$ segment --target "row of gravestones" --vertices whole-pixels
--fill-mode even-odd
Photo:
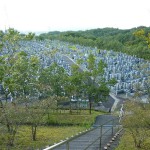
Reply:
[[[103,50],[100,51],[95,48],[96,49],[92,49],[92,53],[96,56],[96,61],[102,60],[107,64],[107,68],[105,68],[105,71],[104,76],[107,82],[110,79],[114,78],[119,82],[113,87],[111,87],[112,92],[113,92],[116,94],[123,92],[130,95],[133,93],[137,90],[137,88],[143,91],[145,90],[145,86],[143,85],[148,82],[148,78],[150,78],[150,62],[134,56],[130,56],[122,53],[120,52],[109,51]],[[87,60],[87,57],[90,52],[91,54],[91,51],[83,48],[83,49],[79,50],[86,55],[82,56],[83,60]],[[75,60],[82,57],[79,54],[79,52],[75,52],[75,54],[71,54],[71,56],[73,55]],[[87,68],[87,64],[85,61],[82,65],[83,68]]]
[[[105,69],[104,77],[107,81],[113,78],[115,78],[118,82],[115,86],[111,87],[111,91],[115,93],[116,95],[121,92],[124,92],[130,95],[132,92],[133,94],[136,89],[139,85],[141,90],[144,90],[144,86],[150,76],[150,62],[134,56],[130,56],[120,52],[109,51],[103,50],[99,50],[96,48],[86,47],[78,45],[73,45],[73,49],[71,44],[66,42],[45,40],[45,41],[19,41],[20,47],[17,51],[24,50],[29,55],[37,56],[40,58],[41,64],[43,68],[49,66],[51,63],[56,62],[61,66],[65,68],[69,75],[71,74],[70,66],[64,59],[63,55],[67,55],[68,57],[72,59],[76,62],[78,59],[82,59],[83,63],[81,64],[81,68],[85,70],[86,68],[87,70],[87,58],[90,53],[92,53],[95,57],[97,62],[101,60],[105,62],[108,65]],[[57,50],[54,56],[52,58],[52,54],[53,50]],[[5,53],[7,53],[7,50],[5,50]]]
[[[101,51],[97,50],[96,48],[84,47],[79,45],[75,45],[76,49],[77,50],[71,50],[73,49],[69,48],[70,44],[58,41],[47,41],[49,47],[46,49],[49,50],[57,49],[59,53],[57,53],[53,59],[54,60],[49,59],[51,58],[44,55],[40,55],[43,60],[43,66],[47,66],[54,61],[58,62],[57,63],[65,68],[69,74],[71,74],[70,69],[70,65],[66,63],[61,54],[63,54],[67,55],[72,59],[75,61],[81,58],[81,59],[85,60],[83,64],[81,64],[81,68],[86,69],[87,67],[87,63],[86,61],[89,54],[92,53],[97,57],[96,61],[102,60],[107,64],[107,68],[105,68],[105,71],[104,76],[106,80],[108,80],[112,78],[116,78],[118,82],[114,87],[111,87],[111,89],[116,95],[120,92],[133,93],[136,89],[137,86],[140,86],[141,89],[144,90],[144,85],[150,75],[150,64],[149,62],[134,56],[130,56],[125,54],[112,51],[101,50]],[[45,44],[47,43],[40,43],[34,42],[36,51],[37,49],[37,45],[41,45],[38,47],[41,48],[45,49]],[[38,50],[43,54],[43,50],[42,49]],[[49,60],[49,63],[47,63],[47,60]],[[30,44],[33,45],[33,42]],[[34,47],[32,45],[32,50],[33,48]]]

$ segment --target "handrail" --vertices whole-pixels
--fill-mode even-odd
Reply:
[[[85,150],[95,143],[96,141],[102,137],[110,130],[112,130],[113,127],[117,125],[115,124],[114,126],[114,121],[120,119],[117,117],[118,118],[114,118],[110,120],[109,120],[102,124],[96,127],[91,128],[88,130],[81,132],[79,132],[81,133],[70,138],[63,141],[61,141],[61,142],[51,146],[44,149],[42,150],[53,150],[53,149],[58,147],[64,144],[66,144],[66,149],[69,150],[69,142],[70,142],[75,139],[87,133],[96,129],[104,127],[104,125],[107,125],[107,123],[113,121],[113,123],[112,128],[111,128],[103,133],[101,133],[99,137],[94,141],[87,146],[84,150]]]
[[[45,149],[42,150],[51,150],[66,143],[68,143],[76,138],[80,137],[80,136],[85,134],[93,130],[95,130],[95,128],[90,128],[90,129],[82,132],[78,132],[81,133],[70,138],[60,142],[60,143],[55,144],[57,145],[53,145]]]
[[[110,129],[111,131],[111,128],[106,131],[95,140],[87,146],[84,150],[86,150],[91,146],[98,140],[100,139],[100,137],[104,136]],[[100,128],[101,128],[101,127],[100,126]]]
[[[118,118],[115,119],[112,119],[106,122],[98,127],[96,127],[101,129],[100,134],[100,136],[86,147],[84,150],[86,150],[91,146],[98,140],[100,139],[100,150],[101,148],[101,140],[103,139],[101,139],[105,134],[111,130],[113,131],[113,127],[117,125],[112,125],[112,128],[110,128],[103,133],[102,132],[102,128],[105,124],[106,126],[106,123],[113,121],[114,124],[114,120],[117,120]],[[113,133],[112,132],[112,134],[113,134]]]

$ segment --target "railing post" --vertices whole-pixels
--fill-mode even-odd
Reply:
[[[66,144],[66,150],[69,150],[69,140]]]
[[[111,121],[113,121],[112,124],[112,137],[114,133],[114,119]]]
[[[103,149],[102,148],[102,128],[103,126],[101,124],[100,129],[100,141],[99,150]]]
[[[118,125],[118,130],[117,131],[121,130],[120,129],[120,125]]]

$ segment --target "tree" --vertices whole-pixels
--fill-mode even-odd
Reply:
[[[29,103],[22,108],[23,109],[24,109],[25,116],[24,118],[26,123],[27,123],[31,126],[31,130],[32,140],[35,141],[37,140],[37,128],[40,124],[41,125],[43,119],[44,113],[45,115],[46,109],[43,107],[45,107],[45,103],[44,100],[37,100],[35,101],[31,100],[30,103]]]
[[[29,112],[31,112],[33,106],[30,108],[27,107],[31,106],[35,98],[37,99],[39,90],[38,89],[39,86],[37,76],[38,78],[38,61],[35,57],[27,58],[27,56],[20,53],[16,53],[15,57],[15,61],[9,71],[9,78],[3,79],[3,88],[6,89],[5,92],[8,96],[8,92],[10,94],[11,98],[11,102],[8,102],[7,99],[9,97],[6,97],[6,101],[5,106],[1,100],[1,103],[2,113],[5,118],[6,122],[2,122],[6,124],[8,130],[9,136],[9,137],[13,138],[8,141],[11,141],[10,146],[13,146],[14,137],[16,132],[17,132],[17,128],[20,124],[20,122],[26,122],[24,117],[24,121],[22,120],[18,120],[22,114],[19,111],[21,107],[20,104],[25,106]],[[34,136],[33,140],[35,140],[35,131],[37,126],[37,122],[33,117],[38,114],[32,110],[32,113],[27,113],[28,111],[26,111],[28,118],[32,117],[32,130],[34,134]],[[9,108],[10,109],[12,114],[14,113],[15,115],[11,115],[12,118],[8,117],[10,116],[10,112]],[[17,118],[17,122],[15,118],[16,114],[17,114]],[[14,108],[9,106],[14,105]],[[13,132],[13,136],[10,136],[12,134]],[[40,118],[39,115],[38,118]]]
[[[135,86],[136,91],[135,96],[138,96],[140,99],[142,95],[146,93],[148,96],[148,100],[150,103],[150,77],[148,76],[143,85],[139,85],[137,84],[136,88]],[[149,50],[150,47],[150,33],[148,33],[143,29],[141,29],[136,31],[132,34],[137,37],[141,40],[143,41],[144,45],[147,45]],[[139,64],[137,69],[140,71],[141,68],[148,68],[148,64]],[[145,70],[145,74],[148,75],[150,72],[148,69],[146,72]],[[147,51],[145,50],[144,50],[145,52]],[[147,57],[150,58],[150,56]],[[150,51],[148,51],[148,52],[149,53]]]
[[[63,32],[58,33],[52,32],[44,34],[42,34],[38,37],[42,36],[45,39],[55,39],[69,42],[86,46],[94,47],[97,46],[97,48],[102,49],[106,49],[111,50],[109,49],[116,51],[126,53],[130,55],[135,55],[138,57],[143,58],[149,60],[150,58],[150,52],[147,45],[146,46],[145,41],[144,39],[140,39],[136,37],[133,35],[136,30],[144,30],[146,36],[148,37],[148,32],[150,32],[150,27],[145,27],[141,26],[141,27],[134,28],[126,30],[122,30],[111,28],[95,29],[83,31],[69,32]],[[138,49],[139,50],[138,46],[142,44],[143,45],[142,50],[141,48],[139,53]],[[134,52],[133,50],[134,48]]]
[[[137,83],[135,87],[134,86],[135,90],[134,99],[130,99],[132,100],[126,102],[124,108],[125,106],[125,114],[123,118],[122,123],[127,132],[130,134],[133,139],[135,148],[142,149],[146,149],[144,150],[150,149],[149,144],[149,143],[145,142],[149,139],[150,133],[150,124],[149,111],[150,106],[149,102],[150,98],[150,79],[148,76],[147,78],[143,84],[141,84]],[[144,43],[145,45],[147,42],[148,47],[150,47],[150,42],[149,40],[150,34],[147,34],[147,36],[145,32],[142,28],[134,33],[134,35],[140,38]],[[148,99],[147,103],[143,102],[142,99],[143,94],[147,94],[148,95]],[[137,69],[138,69],[140,72],[141,68],[147,68],[147,64],[139,64]],[[147,75],[150,73],[145,69],[145,75]]]
[[[126,102],[124,106],[125,112],[125,114],[122,121],[123,126],[125,130],[125,131],[129,133],[133,139],[134,145],[136,148],[140,148],[144,149],[146,143],[145,143],[148,138],[149,138],[150,134],[150,127],[149,110],[149,104],[145,105],[145,104],[140,102],[133,99],[131,100]]]
[[[83,80],[83,72],[77,64],[73,64],[71,67],[71,75],[69,76],[68,77],[67,83],[68,82],[65,88],[66,88],[66,93],[68,96],[70,100],[70,114],[71,112],[71,102],[72,104],[71,100],[72,98],[76,99],[78,104],[79,104],[79,98],[83,98],[84,87]],[[79,108],[79,106],[76,107]]]
[[[113,85],[117,82],[113,79],[112,79],[109,81],[105,81],[105,78],[103,78],[104,70],[104,69],[106,66],[106,64],[101,61],[97,62],[99,63],[97,65],[96,62],[95,58],[93,54],[89,54],[87,62],[88,62],[87,70],[84,71],[84,77],[83,81],[85,85],[84,86],[85,91],[87,96],[89,100],[89,110],[91,115],[92,103],[95,101],[99,101],[99,100],[103,101],[105,97],[109,95],[109,85]]]
[[[5,101],[1,99],[0,100],[1,110],[0,108],[1,113],[0,117],[1,123],[4,129],[8,129],[6,134],[7,138],[7,145],[9,150],[14,145],[14,141],[17,130],[19,126],[23,120],[22,116],[22,112],[20,108],[20,103],[25,103],[25,101],[21,101],[21,100],[25,100],[25,97],[30,95],[29,93],[34,90],[35,90],[35,86],[37,78],[37,71],[38,61],[35,57],[31,57],[29,58],[25,52],[18,52],[19,47],[20,49],[19,41],[24,39],[27,37],[21,36],[19,32],[13,29],[8,29],[6,32],[0,35],[1,41],[1,47],[0,64],[0,82],[2,85],[2,92],[1,90],[2,95],[5,95]],[[29,39],[33,38],[32,34],[28,34],[28,39]]]
[[[57,110],[58,108],[58,104],[60,99],[61,101],[61,97],[65,96],[65,87],[67,76],[68,76],[64,68],[59,66],[57,63],[54,63],[52,64],[48,67],[44,69],[43,70],[39,79],[43,85],[44,85],[49,88],[49,91],[46,92],[49,92],[49,96],[55,96],[56,103],[57,105]]]
[[[20,109],[16,103],[10,103],[4,104],[1,100],[0,102],[0,122],[1,128],[0,130],[1,136],[0,140],[1,139],[3,140],[3,144],[1,145],[6,145],[7,149],[11,149],[12,146],[14,146],[14,141],[19,127],[22,122],[23,122],[24,118],[22,115],[23,113],[22,109]]]
[[[21,120],[21,119],[20,115],[19,117],[20,111],[18,108],[18,107],[14,101],[12,101],[13,99],[12,95],[15,95],[15,93],[18,88],[18,83],[15,82],[15,74],[16,72],[14,66],[17,60],[21,58],[17,52],[18,47],[19,49],[18,43],[21,38],[22,38],[19,33],[13,29],[8,29],[6,33],[1,34],[1,51],[0,51],[2,55],[0,55],[0,72],[1,70],[0,77],[0,82],[2,86],[2,90],[0,94],[5,95],[5,103],[4,100],[0,99],[1,111],[1,115],[0,117],[1,123],[4,128],[4,130],[7,129],[6,132],[7,141],[6,143],[8,147],[9,150],[11,146],[13,146],[16,133]],[[9,99],[12,102],[8,102],[8,97]]]
[[[141,29],[136,31],[132,34],[135,36],[139,38],[140,40],[141,42],[142,40],[143,45],[144,43],[143,48],[145,44],[146,46],[147,44],[147,50],[144,49],[143,52],[141,49],[142,54],[147,58],[150,59],[150,54],[149,56],[150,50],[149,52],[150,46],[150,33],[148,33],[143,29]]]

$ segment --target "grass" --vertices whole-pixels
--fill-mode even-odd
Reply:
[[[16,145],[10,150],[32,150],[46,148],[44,147],[48,145],[52,145],[55,143],[59,142],[59,141],[76,134],[80,132],[81,131],[83,131],[91,126],[94,122],[96,116],[103,113],[100,112],[92,111],[92,114],[90,115],[88,110],[83,110],[79,113],[77,114],[76,110],[75,112],[74,110],[72,114],[67,113],[69,112],[67,111],[62,110],[61,113],[55,112],[51,113],[49,123],[53,124],[54,125],[55,123],[55,126],[45,126],[38,126],[37,129],[37,139],[36,141],[32,141],[31,132],[31,126],[24,125],[20,126],[16,136],[14,144]],[[7,150],[6,145],[6,135],[2,135],[4,136],[0,136],[0,150]],[[46,115],[44,120],[48,117]]]
[[[31,136],[31,127],[27,126],[21,126],[21,128],[20,128],[15,141],[15,145],[17,145],[11,150],[21,150],[36,149],[41,148],[39,149],[45,148],[45,146],[49,145],[53,145],[55,143],[59,142],[67,137],[72,137],[70,136],[74,135],[79,132],[85,130],[85,127],[73,126],[54,126],[41,126],[37,128],[37,139],[36,141],[32,141]]]
[[[90,115],[88,110],[83,110],[79,113],[77,113],[77,111],[72,112],[72,114],[66,113],[66,110],[64,113],[63,110],[60,114],[56,113],[51,113],[50,117],[49,121],[48,119],[49,124],[58,125],[72,125],[85,126],[89,127],[94,123],[95,119],[96,116],[104,113],[96,111],[92,111],[92,114]],[[45,116],[46,118],[44,119],[47,119],[47,116]]]

